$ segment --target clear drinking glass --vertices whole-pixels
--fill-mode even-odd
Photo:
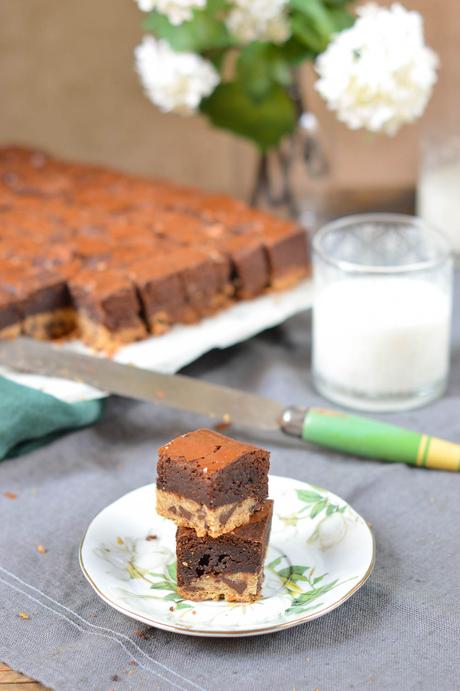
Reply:
[[[441,134],[428,136],[422,145],[422,156],[417,189],[417,213],[423,220],[432,225],[442,232],[449,241],[455,255],[460,258],[460,134]]]
[[[315,289],[313,320],[313,353],[312,370],[317,390],[332,401],[353,408],[372,411],[389,411],[417,407],[437,397],[443,392],[448,378],[453,269],[449,245],[443,236],[416,217],[394,214],[367,214],[347,217],[327,224],[313,237],[313,258]]]

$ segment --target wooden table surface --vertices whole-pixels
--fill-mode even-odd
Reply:
[[[0,661],[0,691],[45,691],[45,687],[37,682],[14,671],[5,664]]]

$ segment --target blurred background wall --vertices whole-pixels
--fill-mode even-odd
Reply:
[[[0,0],[0,144],[19,143],[43,147],[57,154],[77,159],[112,164],[129,171],[160,175],[245,197],[248,193],[254,170],[255,155],[251,145],[209,127],[203,119],[160,114],[145,98],[133,69],[133,49],[140,40],[142,15],[133,0]],[[404,0],[403,5],[423,13],[428,42],[441,57],[440,78],[427,113],[419,125],[406,127],[393,139],[348,130],[330,115],[311,89],[312,71],[306,69],[305,84],[311,108],[319,115],[331,162],[330,183],[334,191],[376,189],[410,189],[415,183],[420,135],[427,127],[451,128],[460,122],[460,9],[458,0]]]

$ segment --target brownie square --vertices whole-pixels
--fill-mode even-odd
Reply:
[[[200,537],[208,533],[213,537],[229,532],[248,521],[252,513],[260,509],[268,495],[269,451],[231,439],[209,429],[200,429],[178,437],[160,448],[157,469],[157,510],[159,514],[174,521],[179,525],[193,528]]]
[[[232,292],[230,285],[230,263],[218,253],[210,253],[189,247],[187,248],[180,248],[169,254],[167,260],[178,272],[182,283],[189,309],[190,316],[188,320],[192,323],[197,321],[203,317],[213,314],[219,309],[227,305],[229,301],[229,296]]]
[[[127,267],[127,273],[135,284],[141,301],[144,314],[151,333],[159,335],[169,330],[172,324],[193,321],[194,313],[190,311],[180,274],[166,259],[160,258],[155,261],[148,259],[134,261]]]
[[[3,264],[1,274],[2,280],[3,306],[4,322],[6,313],[10,321],[14,313],[18,316],[21,322],[21,331],[37,339],[47,339],[60,337],[67,334],[75,328],[75,312],[71,304],[69,291],[64,277],[57,273],[19,261],[15,262],[11,261]],[[9,293],[10,301],[5,300]],[[7,335],[11,332],[9,328]]]
[[[228,261],[219,256],[213,256],[191,248],[176,248],[168,253],[135,262],[128,267],[128,274],[137,286],[150,331],[155,334],[160,334],[168,330],[173,323],[194,323],[204,316],[211,314],[224,305],[229,299],[230,270]]]
[[[269,284],[269,276],[267,259],[262,241],[259,238],[245,237],[237,235],[233,235],[222,240],[220,244],[222,251],[229,255],[231,261],[234,279],[236,296],[240,299],[248,299],[255,296],[260,295]]]
[[[215,538],[208,536],[199,537],[195,531],[189,528],[179,527],[176,534],[177,578],[177,591],[182,597],[193,600],[221,599],[237,602],[252,602],[260,597],[263,580],[263,569],[270,532],[273,508],[273,502],[267,499],[260,511],[254,512],[247,523],[230,532]]]
[[[273,288],[282,290],[295,284],[303,277],[307,276],[309,267],[306,231],[287,222],[274,220],[265,226],[262,233],[264,245],[267,255],[270,277],[270,284]]]
[[[131,280],[120,272],[108,269],[101,271],[87,268],[80,271],[69,279],[71,293],[79,313],[79,326],[83,340],[92,347],[110,352],[122,344],[146,337],[146,331],[144,323],[141,317],[141,307],[137,297],[135,288]]]

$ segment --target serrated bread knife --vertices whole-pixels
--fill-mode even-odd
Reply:
[[[234,389],[216,385],[182,375],[163,374],[101,358],[70,351],[58,346],[22,338],[0,342],[0,364],[27,372],[83,382],[106,392],[147,401],[215,418],[248,428],[267,430],[280,430],[289,435],[298,436],[306,441],[352,455],[452,471],[460,471],[460,445],[368,418],[320,408],[284,407],[278,402]]]

